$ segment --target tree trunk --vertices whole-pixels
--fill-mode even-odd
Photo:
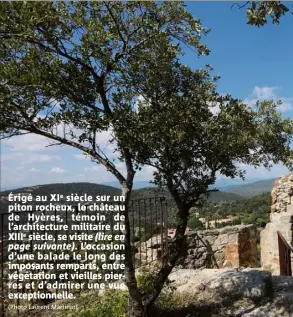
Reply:
[[[130,193],[131,195],[132,186],[129,186],[126,181],[122,187],[122,197],[123,195],[125,200],[124,203],[125,209],[123,213],[125,218],[124,223],[125,229],[123,233],[125,237],[124,243],[125,247],[125,282],[127,286],[129,291],[129,295],[127,313],[127,317],[143,317],[143,307],[142,302],[141,295],[137,286],[137,283],[135,275],[135,271],[132,252],[133,252],[130,233],[129,209]]]
[[[177,204],[178,209],[178,213],[177,228],[173,243],[169,247],[169,252],[167,260],[163,266],[160,270],[154,281],[154,287],[153,291],[149,294],[148,298],[145,302],[146,307],[147,305],[147,310],[149,310],[157,299],[160,294],[167,279],[172,270],[176,264],[182,250],[183,244],[185,240],[185,232],[187,225],[188,214],[189,212],[189,208],[186,204],[181,203]],[[144,317],[148,315],[143,315]]]
[[[135,269],[133,259],[131,237],[130,233],[129,208],[130,196],[132,189],[134,174],[133,170],[128,163],[128,174],[127,181],[123,182],[122,187],[122,194],[126,200],[124,201],[125,209],[124,213],[125,219],[125,232],[124,230],[125,239],[124,243],[125,247],[125,282],[129,291],[128,307],[127,316],[130,317],[147,317],[149,311],[160,294],[163,287],[168,276],[174,267],[181,252],[183,241],[184,243],[185,233],[187,223],[189,208],[186,204],[181,201],[179,196],[177,193],[170,190],[178,208],[178,214],[177,229],[174,242],[171,247],[170,253],[166,262],[161,269],[156,277],[154,277],[155,281],[153,291],[142,298],[142,295],[138,288],[135,273]]]
[[[127,316],[130,317],[146,317],[146,315],[144,315],[144,311],[143,306],[136,301],[135,301],[130,295],[128,299]]]

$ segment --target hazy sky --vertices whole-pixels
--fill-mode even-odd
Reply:
[[[293,64],[293,43],[292,39],[293,23],[293,16],[289,14],[281,20],[280,26],[269,24],[260,28],[246,25],[245,9],[239,10],[236,5],[231,9],[232,2],[187,2],[187,8],[196,18],[200,18],[204,26],[211,28],[211,32],[204,41],[211,50],[210,56],[198,58],[193,52],[187,49],[182,61],[195,69],[208,64],[213,65],[215,74],[222,75],[217,89],[222,93],[229,93],[244,100],[251,105],[255,99],[270,99],[283,100],[282,110],[285,116],[293,117],[293,80],[292,76]],[[27,135],[2,141],[1,148],[1,186],[22,186],[42,184],[56,182],[73,182],[88,181],[97,183],[115,180],[103,167],[95,164],[83,156],[81,152],[65,146],[61,147],[44,147],[50,143],[41,136]],[[277,177],[288,172],[284,166],[276,166],[270,173],[263,168],[256,169],[247,167],[247,178],[266,178]],[[148,168],[137,174],[136,180],[150,180],[153,171]],[[107,146],[108,134],[103,132],[100,140],[100,144]],[[123,172],[123,164],[119,164],[121,168]],[[286,2],[291,7],[293,3]],[[112,149],[108,148],[109,154]]]

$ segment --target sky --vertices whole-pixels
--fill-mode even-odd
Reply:
[[[266,26],[260,28],[246,24],[246,15],[244,9],[239,10],[237,6],[231,9],[232,2],[186,2],[187,9],[211,31],[204,40],[211,52],[208,57],[199,57],[187,47],[182,62],[196,69],[208,64],[214,67],[215,74],[219,74],[221,78],[218,84],[218,91],[222,93],[229,93],[234,97],[242,98],[248,104],[253,104],[254,100],[269,99],[282,100],[283,104],[280,109],[284,116],[293,118],[293,80],[292,76],[293,64],[293,43],[292,39],[293,23],[293,15],[288,15],[282,18],[280,25],[273,25],[270,21]],[[1,142],[1,187],[18,186],[30,186],[40,184],[74,182],[91,182],[98,183],[114,181],[114,177],[101,166],[92,162],[79,151],[66,146],[51,146],[49,141],[40,136],[32,135],[26,135],[12,138]],[[275,165],[271,171],[261,168],[245,167],[247,178],[275,178],[288,173],[288,169],[281,165]],[[137,173],[135,181],[149,181],[152,177],[152,168],[146,168]],[[100,145],[107,147],[107,151],[111,154],[111,149],[108,145],[109,134],[105,132],[99,136]],[[117,163],[123,174],[124,168],[123,163]],[[286,2],[290,7],[293,2]]]

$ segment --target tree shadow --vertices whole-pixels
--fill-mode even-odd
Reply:
[[[232,317],[240,317],[246,314],[252,313],[251,316],[256,317],[268,317],[293,316],[292,288],[293,282],[293,277],[280,278],[280,284],[276,286],[275,283],[276,278],[269,274],[259,277],[259,283],[253,284],[257,277],[261,274],[259,270],[253,270],[241,271],[232,270],[224,272],[221,276],[224,282],[229,281],[231,284],[230,290],[238,290],[234,293],[226,291],[220,286],[224,284],[218,284],[217,290],[220,297],[214,296],[206,300],[195,293],[194,298],[194,302],[185,307],[180,307],[170,310],[167,309],[163,310],[157,309],[152,312],[151,317],[222,317],[227,316]]]
[[[192,249],[188,246],[187,238],[191,236],[185,236],[185,241],[178,260],[176,266],[181,266],[184,268],[190,268],[194,269],[205,268],[212,268],[219,269],[219,266],[215,257],[215,252],[214,252],[210,243],[202,238],[196,233],[192,233],[192,237],[193,235],[196,244],[194,248],[194,254],[193,252],[194,258],[200,260],[200,257],[203,257],[203,263],[199,265],[192,267],[186,265],[186,260],[190,254],[188,254],[188,250]],[[200,248],[205,248],[205,250],[200,251]],[[206,256],[202,255],[206,253]]]

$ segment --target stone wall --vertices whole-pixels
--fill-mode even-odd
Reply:
[[[183,255],[178,263],[178,267],[191,269],[206,268],[218,268],[229,267],[233,268],[246,267],[257,267],[257,250],[256,227],[252,225],[243,226],[243,225],[220,228],[218,229],[200,231],[196,233],[191,233],[187,235],[186,244]]]
[[[255,226],[251,225],[240,225],[236,226],[226,227],[219,229],[207,230],[195,232],[191,232],[187,234],[184,248],[182,248],[182,254],[177,265],[178,268],[194,269],[205,268],[219,268],[228,267],[232,268],[249,267],[257,267],[257,240],[256,236],[257,230]],[[136,258],[142,260],[142,264],[150,263],[153,260],[159,260],[161,252],[161,236],[156,236],[142,244],[140,252],[136,253]]]
[[[292,246],[293,244],[293,174],[282,176],[279,180],[275,181],[274,186],[271,193],[272,197],[272,203],[270,217],[270,222],[266,226],[266,227],[261,233],[261,260],[263,269],[271,271],[275,275],[280,274],[278,240],[277,232],[280,232],[288,243]]]

